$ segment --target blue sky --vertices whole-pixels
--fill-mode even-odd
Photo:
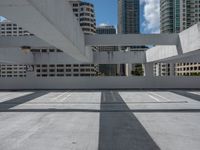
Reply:
[[[97,25],[102,24],[100,23],[105,23],[111,25],[117,25],[117,0],[85,0],[85,1],[93,3],[95,6],[96,17],[97,21]]]
[[[0,21],[4,19],[4,18],[0,16]]]
[[[142,33],[158,33],[159,31],[159,13],[158,15],[159,7],[159,0],[140,0],[141,6],[140,4],[141,9],[140,16],[141,27],[140,29]],[[93,3],[95,6],[96,17],[97,21],[97,25],[103,23],[111,25],[117,26],[117,0],[85,0],[85,1]]]
[[[160,32],[159,28],[160,28],[159,14],[160,10],[160,6],[159,4],[160,0],[140,0],[141,6],[140,4],[141,9],[140,18],[141,26],[140,31],[141,29],[141,33],[158,33]],[[117,27],[117,1],[119,0],[83,0],[85,1],[93,3],[95,5],[95,9],[96,15],[97,25],[104,23],[104,24],[113,25],[116,27]]]
[[[110,25],[113,25],[117,27],[117,0],[85,0],[85,1],[93,3],[95,6],[96,17],[97,21],[97,25],[99,25],[103,23]],[[142,8],[141,11],[141,25],[144,20],[143,14],[144,6],[143,4],[141,7]],[[143,28],[141,28],[141,31],[143,31]]]

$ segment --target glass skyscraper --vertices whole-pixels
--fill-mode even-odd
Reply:
[[[118,33],[125,34],[135,34],[140,33],[140,5],[139,0],[118,0]]]
[[[200,21],[200,0],[160,0],[160,10],[161,16],[160,14],[161,24],[161,32],[164,33],[178,33],[190,27]]]

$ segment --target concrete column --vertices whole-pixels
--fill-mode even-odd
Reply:
[[[132,71],[133,67],[132,69],[132,64],[126,64],[126,76],[132,76]]]
[[[170,76],[175,76],[175,64],[174,63],[170,63]]]
[[[154,63],[146,63],[148,64],[144,64],[144,75],[149,77],[153,77],[154,76],[153,67]]]

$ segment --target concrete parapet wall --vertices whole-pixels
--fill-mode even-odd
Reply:
[[[188,29],[180,33],[179,35],[182,48],[183,55],[185,53],[186,53],[198,50],[200,50],[200,23],[196,24]]]
[[[158,46],[154,47],[146,51],[146,56],[147,62],[151,62],[160,60],[175,56],[179,55],[178,54],[178,52],[176,46]]]
[[[53,78],[47,77],[43,78],[35,77],[27,77],[25,78],[0,78],[0,90],[16,90],[27,89],[25,90],[34,89],[200,89],[200,78],[198,77],[51,77]]]
[[[144,63],[146,62],[146,58],[145,51],[130,51],[126,52],[120,51],[113,51],[111,52],[94,52],[94,63],[97,64],[115,64],[132,63]]]
[[[178,34],[174,33],[175,34],[116,34],[118,35],[113,34],[89,35],[85,35],[85,44],[89,46],[124,46],[143,45],[177,45],[178,39]]]
[[[0,48],[0,64],[26,64],[24,63],[28,64],[32,64],[34,59],[34,58],[31,52],[30,54],[29,52],[27,53],[22,51],[21,48]]]

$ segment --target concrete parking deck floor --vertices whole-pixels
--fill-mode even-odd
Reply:
[[[0,94],[0,150],[161,150],[200,150],[200,91],[22,91],[12,92],[2,91]]]

